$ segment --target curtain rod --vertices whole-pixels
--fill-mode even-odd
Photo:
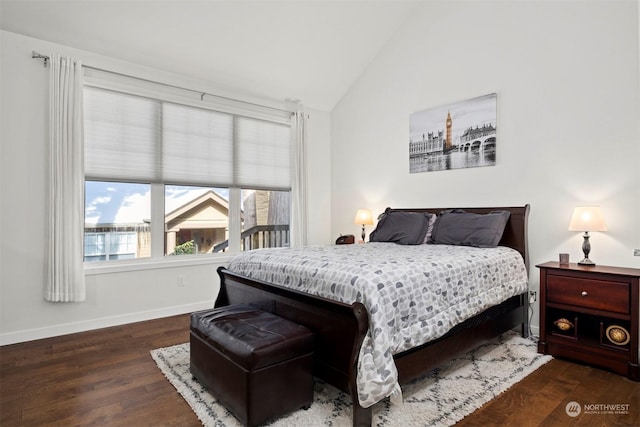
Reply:
[[[241,100],[229,97],[209,93],[180,86],[159,82],[141,77],[133,76],[122,73],[82,64],[83,67],[116,75],[130,78],[155,84],[158,84],[174,88],[188,91],[200,94],[201,101],[203,101],[206,95],[226,100],[248,104],[262,108],[266,108],[291,114],[295,113],[292,111],[278,108]],[[39,53],[35,51],[32,51],[32,59],[42,59],[44,62],[44,67],[47,67],[50,57]]]

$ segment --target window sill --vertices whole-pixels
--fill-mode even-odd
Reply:
[[[233,258],[233,254],[226,254],[222,255],[205,255],[164,257],[160,259],[144,259],[120,261],[112,261],[92,262],[84,263],[84,270],[85,276],[135,271],[151,270],[167,268],[187,267],[190,266],[214,264],[226,264]]]

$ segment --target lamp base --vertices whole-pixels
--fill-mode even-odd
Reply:
[[[583,238],[583,243],[582,248],[584,256],[584,259],[578,262],[579,265],[588,266],[595,266],[595,263],[588,258],[591,248],[588,231],[585,231]]]

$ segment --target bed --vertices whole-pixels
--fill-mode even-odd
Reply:
[[[314,375],[350,395],[353,402],[353,425],[371,426],[372,416],[371,402],[363,398],[363,373],[357,370],[366,361],[372,333],[377,336],[379,330],[376,326],[377,311],[368,312],[367,305],[371,311],[371,303],[359,300],[349,303],[325,296],[312,294],[291,287],[286,283],[277,284],[272,280],[259,279],[221,267],[217,270],[220,277],[220,292],[216,301],[216,307],[232,304],[246,303],[306,326],[315,333],[316,341],[314,356]],[[527,248],[527,224],[529,205],[518,207],[463,208],[467,213],[486,214],[498,210],[510,212],[499,245],[517,253],[523,266],[525,284],[516,289],[516,293],[488,307],[450,328],[446,325],[447,331],[426,342],[404,348],[390,355],[395,369],[392,378],[398,384],[405,384],[448,361],[455,355],[469,350],[511,329],[519,327],[523,336],[528,336],[526,276],[529,268]],[[445,209],[394,209],[401,212],[441,214]],[[344,257],[367,246],[376,251],[376,244],[352,245]],[[279,256],[287,252],[278,252]],[[271,274],[269,278],[279,276]]]

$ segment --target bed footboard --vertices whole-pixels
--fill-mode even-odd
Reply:
[[[314,362],[314,376],[350,395],[354,404],[353,415],[354,425],[371,426],[371,408],[363,408],[358,404],[356,380],[359,351],[369,326],[366,308],[359,302],[350,305],[299,292],[276,285],[248,278],[231,272],[221,266],[217,270],[220,277],[220,291],[215,304],[216,307],[234,304],[249,304],[264,311],[272,313],[307,327],[315,333]]]

